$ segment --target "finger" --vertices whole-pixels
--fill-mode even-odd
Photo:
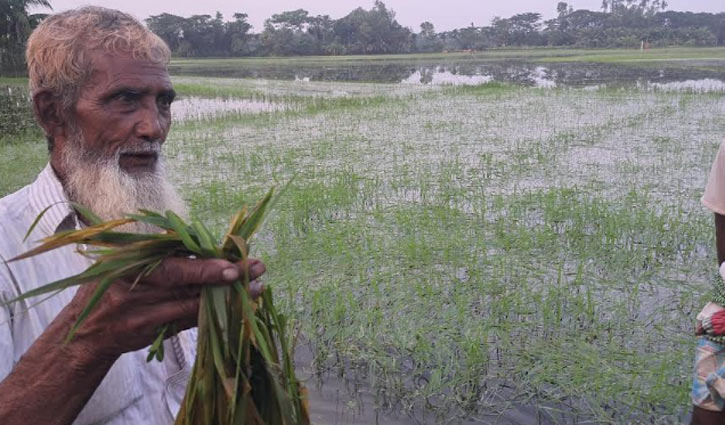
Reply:
[[[257,279],[261,276],[266,272],[266,267],[262,261],[258,259],[253,258],[249,258],[244,261],[241,261],[236,264],[240,267],[242,273],[247,273],[250,281]]]
[[[264,291],[264,284],[258,280],[254,280],[250,282],[249,287],[249,293],[252,298],[255,299],[261,296]]]
[[[182,329],[187,329],[196,325],[200,301],[199,297],[162,303],[152,308],[141,311],[137,311],[132,317],[127,320],[126,325],[129,331],[134,331],[142,332],[151,330],[152,331],[166,324],[173,323],[187,325]]]
[[[166,287],[184,285],[214,284],[231,283],[239,279],[241,275],[241,271],[237,265],[228,261],[219,259],[193,259],[172,257],[164,260],[150,275],[143,279],[144,283],[148,283]]]

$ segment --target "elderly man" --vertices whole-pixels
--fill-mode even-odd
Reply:
[[[84,226],[68,201],[84,204],[107,220],[140,208],[182,211],[183,205],[165,177],[161,148],[171,125],[170,105],[175,95],[166,68],[170,54],[167,46],[135,19],[121,12],[95,7],[87,7],[50,16],[32,34],[26,51],[34,113],[49,142],[49,163],[32,184],[0,200],[0,259],[7,260],[33,247],[33,242],[57,232]],[[179,330],[195,327],[201,285],[232,283],[245,271],[254,279],[264,273],[264,265],[255,259],[239,265],[221,260],[198,260],[175,258],[166,261],[131,291],[129,282],[115,282],[69,344],[63,341],[93,291],[93,285],[64,291],[49,299],[0,306],[0,424],[171,424],[183,396],[194,355],[193,330],[183,332],[166,340],[164,362],[146,363],[147,347],[155,338],[160,326],[171,323]],[[7,301],[30,289],[84,271],[92,262],[68,247],[25,260],[0,264],[0,296]],[[24,236],[38,214],[50,207],[26,242]]]

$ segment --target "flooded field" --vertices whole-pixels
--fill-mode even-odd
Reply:
[[[430,85],[443,84],[479,84],[491,81],[538,87],[630,87],[634,85],[710,79],[725,81],[725,48],[709,48],[705,49],[659,49],[650,51],[620,50],[535,49],[531,50],[495,50],[484,52],[437,54],[338,57],[197,60],[199,59],[177,59],[170,65],[171,72],[180,75],[307,81],[349,81]]]
[[[312,413],[318,424],[657,423],[681,423],[689,411],[694,316],[706,299],[716,273],[712,217],[699,203],[710,165],[725,132],[722,62],[709,60],[710,52],[690,61],[679,60],[674,79],[657,67],[624,64],[525,63],[530,82],[498,78],[496,73],[467,74],[438,63],[429,81],[417,59],[392,80],[348,81],[305,74],[282,78],[241,79],[213,70],[176,72],[173,79],[181,99],[174,112],[180,117],[165,146],[170,170],[194,212],[211,218],[220,228],[238,206],[255,201],[271,185],[298,176],[261,233],[255,249],[268,265],[266,284],[274,288],[278,305],[300,326],[298,365],[312,390]],[[44,163],[44,144],[30,141],[0,144],[0,193],[5,194],[27,183]],[[605,77],[569,84],[555,75],[589,75],[592,66],[614,69]]]

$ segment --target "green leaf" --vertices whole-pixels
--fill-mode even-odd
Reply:
[[[79,327],[91,312],[109,287],[118,279],[129,274],[134,270],[145,265],[145,262],[135,262],[131,264],[113,271],[104,276],[84,308],[79,315],[69,334],[66,339],[66,342],[70,341]]]
[[[227,293],[229,289],[227,287],[219,286],[217,287],[212,287],[208,288],[208,292],[213,308],[213,312],[216,317],[216,323],[218,324],[222,339],[225,347],[228,346],[229,339],[227,334],[228,330],[227,305]]]
[[[215,245],[212,240],[212,236],[210,232],[200,221],[194,220],[192,222],[192,226],[195,230],[200,242],[202,250],[206,256],[215,257],[219,257],[221,254],[219,249]]]
[[[9,260],[9,262],[17,261],[26,258],[58,248],[66,245],[84,243],[91,237],[119,226],[131,222],[129,219],[122,219],[118,220],[113,220],[75,231],[65,232],[43,239],[43,243],[39,246]]]
[[[73,207],[80,215],[89,225],[94,226],[103,223],[103,220],[95,214],[89,209],[82,205],[74,202],[69,202]]]
[[[163,342],[166,336],[169,324],[163,326],[160,330],[158,335],[152,344],[149,348],[149,353],[147,357],[146,361],[149,362],[155,358],[159,361],[163,361],[164,353],[164,347]]]
[[[118,261],[116,262],[110,262],[96,263],[81,273],[73,276],[50,283],[26,292],[14,298],[7,301],[6,305],[29,298],[45,294],[50,292],[63,290],[69,287],[80,285],[97,279],[106,273],[108,273],[120,267],[124,266],[129,263],[125,261]]]
[[[202,251],[198,244],[194,241],[188,232],[186,223],[177,215],[172,211],[170,210],[166,212],[168,220],[174,231],[178,234],[182,241],[185,247],[190,251],[200,255],[202,254]]]
[[[160,228],[166,230],[172,230],[173,228],[169,221],[166,217],[158,216],[155,215],[151,216],[135,214],[125,214],[125,217],[132,219],[138,222],[149,224]]]
[[[224,361],[220,344],[219,337],[217,333],[216,325],[213,320],[207,320],[208,325],[206,329],[207,329],[209,333],[207,337],[211,351],[213,362],[218,374],[221,379],[227,379],[227,374],[224,365]],[[209,295],[208,288],[205,289],[207,297],[203,297],[202,301],[204,305],[209,319],[213,318],[214,314],[214,308],[212,303],[208,296]]]
[[[264,198],[257,205],[242,225],[236,234],[246,240],[250,238],[262,223],[265,216],[266,208],[270,201],[274,192],[274,188],[271,188]]]
[[[23,239],[24,243],[37,225],[41,219],[47,212],[49,209],[58,204],[57,203],[53,204],[52,204],[41,211],[35,219],[29,228]]]
[[[108,289],[117,277],[115,274],[110,274],[102,279],[99,283],[92,296],[78,317],[66,338],[66,343],[72,339],[75,333],[80,326],[93,309],[107,289]]]

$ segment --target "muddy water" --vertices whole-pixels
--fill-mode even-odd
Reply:
[[[313,357],[308,346],[302,345],[297,348],[295,367],[299,379],[303,380],[308,391],[311,423],[317,425],[433,425],[446,424],[469,425],[491,424],[506,425],[540,425],[577,423],[577,417],[553,412],[572,410],[562,406],[552,406],[551,411],[534,407],[525,402],[509,402],[507,408],[482,413],[474,417],[469,414],[458,415],[454,413],[439,417],[419,405],[410,409],[394,408],[381,409],[376,402],[373,389],[365,382],[332,374],[326,374],[319,380],[310,364]]]

